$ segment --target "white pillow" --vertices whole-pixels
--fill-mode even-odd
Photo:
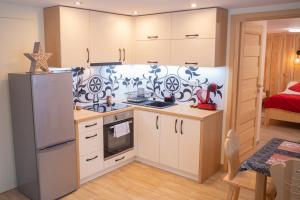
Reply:
[[[281,93],[286,94],[300,95],[300,92],[296,92],[292,90],[291,90],[288,88],[298,83],[297,81],[292,81],[288,83],[287,86],[286,90]]]

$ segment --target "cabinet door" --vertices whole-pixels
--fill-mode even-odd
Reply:
[[[179,120],[175,117],[170,116],[166,115],[161,115],[161,119],[160,140],[160,163],[169,166],[169,167],[178,168],[178,152],[179,126]]]
[[[171,23],[171,14],[159,14],[155,15],[141,16],[135,18],[136,32],[136,40],[142,40],[163,39],[170,39]]]
[[[171,38],[172,39],[197,38],[215,38],[216,32],[216,14],[217,10],[218,9],[215,8],[211,9],[195,10],[191,11],[179,12],[172,13]]]
[[[200,121],[187,119],[181,119],[180,121],[180,125],[179,148],[179,169],[192,174],[197,175],[199,174],[199,166],[200,144]]]
[[[160,122],[159,115],[155,113],[147,112],[143,111],[139,111],[138,115],[139,117],[138,138],[138,156],[147,160],[155,162],[159,162],[159,134]]]
[[[170,62],[170,41],[168,40],[150,40],[148,41],[136,41],[135,50],[135,63],[138,64],[169,64]]]
[[[91,28],[90,26],[91,38],[90,44],[91,50],[91,62],[95,63],[106,62],[130,62],[131,60],[132,30],[133,22],[130,17],[113,14],[97,12],[92,11],[91,14]]]
[[[215,39],[182,39],[180,40],[171,40],[171,64],[174,65],[186,65],[190,66],[193,65],[205,67],[210,67],[215,66]]]
[[[117,32],[119,33],[118,37],[118,41],[119,45],[122,50],[121,54],[122,56],[122,63],[125,64],[132,64],[132,58],[133,52],[132,54],[133,44],[133,38],[134,22],[132,17],[127,16],[117,15],[118,18],[116,26],[117,28]]]
[[[88,65],[88,56],[87,49],[89,46],[89,37],[90,39],[89,28],[90,16],[89,11],[85,10],[64,7],[60,7],[60,27],[61,57],[61,63],[62,67],[67,67],[80,66],[80,67]]]

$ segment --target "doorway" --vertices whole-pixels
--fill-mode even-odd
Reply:
[[[263,29],[259,30],[262,25],[256,24],[270,20],[288,19],[300,17],[300,9],[293,10],[277,11],[271,12],[237,15],[233,15],[231,19],[231,25],[229,67],[229,79],[226,128],[225,133],[227,133],[229,129],[234,129],[242,133],[240,136],[241,146],[240,160],[243,161],[253,154],[257,148],[257,143],[260,139],[260,131],[261,119],[260,115],[262,106],[261,102],[264,89],[263,87],[264,81],[264,66],[264,62],[263,64],[265,54],[262,46],[264,41],[263,38]]]

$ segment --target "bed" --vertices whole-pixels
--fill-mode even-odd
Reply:
[[[300,82],[297,82],[293,81],[288,84],[286,90],[283,92],[272,96],[266,100],[264,104],[265,112],[265,118],[264,123],[266,127],[269,126],[270,119],[275,120],[285,121],[289,122],[300,123]]]

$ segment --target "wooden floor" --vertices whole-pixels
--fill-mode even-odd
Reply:
[[[193,181],[161,170],[153,167],[148,166],[138,162],[134,162],[104,176],[98,178],[84,185],[77,191],[63,198],[65,200],[225,200],[228,189],[228,185],[221,180],[225,174],[222,170],[203,184],[199,184]],[[261,128],[261,141],[257,148],[259,148],[271,138],[276,137],[293,140],[300,140],[300,126],[298,125],[288,123],[284,123],[278,126],[278,124],[272,125],[268,128]],[[24,200],[28,199],[14,189],[10,191],[2,194],[0,194],[0,200]],[[254,193],[246,190],[241,190],[240,196],[239,200],[254,200]]]

